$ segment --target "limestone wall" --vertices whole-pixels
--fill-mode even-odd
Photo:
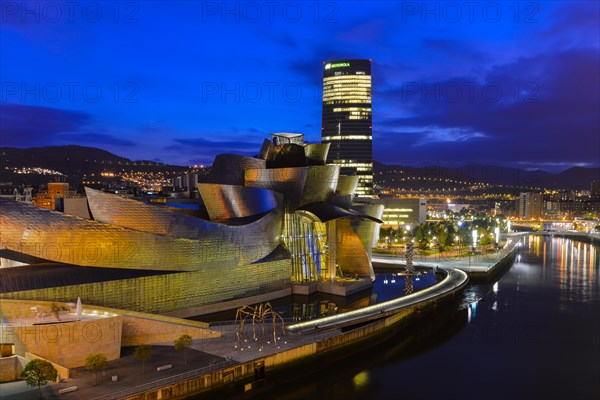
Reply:
[[[2,324],[0,333],[4,340],[15,342],[15,353],[23,356],[26,352],[34,354],[68,368],[73,368],[85,365],[85,359],[89,354],[98,353],[103,353],[109,361],[120,358],[121,338],[121,333],[124,317],[116,316],[87,320],[33,325],[29,323],[16,321]]]
[[[13,381],[18,379],[21,372],[23,368],[22,364],[17,356],[11,356],[9,357],[0,357],[0,383]]]
[[[185,334],[189,335],[193,339],[208,339],[217,338],[221,336],[220,332],[187,325],[166,322],[136,317],[124,316],[124,325],[122,341],[122,346],[135,346],[145,344],[168,342],[172,342],[176,339]]]
[[[104,353],[109,361],[120,358],[120,346],[132,346],[165,342],[172,342],[185,333],[195,339],[211,339],[221,337],[220,332],[208,329],[208,324],[197,321],[184,320],[179,318],[94,306],[84,306],[83,310],[84,320],[74,322],[75,314],[60,316],[60,322],[51,312],[52,302],[33,300],[21,300],[3,299],[0,303],[0,343],[15,343],[15,354],[22,355],[28,352],[69,368],[83,366],[87,355],[95,353]],[[36,318],[30,309],[35,306],[49,315],[42,319]]]

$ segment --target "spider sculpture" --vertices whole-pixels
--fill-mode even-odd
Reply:
[[[245,305],[239,308],[236,313],[235,325],[236,327],[236,333],[238,340],[238,344],[241,344],[242,339],[244,339],[244,329],[247,319],[251,318],[252,322],[253,335],[253,339],[257,340],[256,328],[256,324],[261,323],[261,339],[264,335],[265,331],[265,323],[270,316],[273,334],[273,342],[277,345],[277,324],[278,320],[281,321],[281,331],[284,335],[284,320],[278,313],[273,310],[271,305],[268,301],[267,303],[262,303],[253,307],[251,306]]]

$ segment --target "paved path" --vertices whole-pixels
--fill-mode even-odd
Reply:
[[[296,333],[313,331],[317,329],[325,329],[333,327],[342,327],[348,324],[354,324],[358,322],[380,318],[385,315],[392,314],[399,309],[411,306],[415,304],[436,298],[465,285],[468,281],[468,276],[463,271],[456,269],[449,269],[446,278],[437,284],[414,293],[392,300],[339,314],[313,320],[298,323],[289,327],[289,330]]]
[[[428,256],[416,256],[413,262],[415,266],[436,267],[447,269],[459,269],[467,272],[486,273],[490,270],[518,244],[520,239],[525,235],[521,234],[507,236],[505,245],[501,250],[490,253],[484,253],[473,256],[439,255],[439,254]],[[373,263],[393,266],[394,265],[406,265],[406,260],[402,257],[379,254],[374,254],[372,259]]]
[[[4,383],[0,384],[0,398],[3,400],[26,400],[39,399],[39,391],[37,387],[27,385],[24,381]],[[55,394],[52,385],[45,385],[42,389],[46,400],[56,399],[60,398]]]
[[[261,337],[262,327],[258,326],[258,337],[254,338],[251,323],[247,324],[244,337],[240,340],[236,334],[234,324],[211,325],[211,329],[222,332],[222,338],[194,341],[188,354],[188,366],[184,365],[184,356],[182,352],[176,352],[171,343],[164,343],[153,346],[153,358],[146,363],[146,372],[142,374],[142,362],[132,357],[132,348],[123,348],[120,360],[109,362],[109,369],[98,373],[98,385],[94,385],[94,374],[82,368],[74,369],[70,378],[60,383],[46,385],[43,389],[47,399],[90,400],[142,385],[169,378],[173,380],[190,371],[216,367],[224,363],[245,362],[340,334],[340,328],[352,318],[365,319],[374,318],[375,314],[390,313],[399,308],[408,306],[439,295],[446,291],[463,284],[465,276],[458,271],[451,272],[453,268],[469,272],[487,272],[519,242],[521,236],[508,237],[505,248],[491,255],[484,254],[474,258],[462,257],[435,258],[423,261],[415,260],[415,265],[444,268],[450,271],[449,277],[444,280],[445,284],[434,288],[425,289],[408,296],[347,313],[333,316],[322,319],[300,323],[284,335],[280,325],[276,327],[278,341],[274,344],[272,326],[266,326],[265,334]],[[13,382],[0,385],[0,397],[4,400],[26,400],[38,398],[38,392],[36,387],[27,386],[24,382]],[[393,265],[404,265],[405,261],[398,257],[375,255],[372,262]],[[77,385],[78,391],[58,396],[58,390]],[[171,364],[172,368],[156,372],[156,367]],[[286,321],[286,326],[292,325],[294,321]],[[118,381],[112,381],[113,374],[118,377]]]
[[[308,330],[303,328],[284,332],[280,323],[275,328],[277,343],[273,341],[273,325],[266,324],[263,336],[261,323],[256,325],[256,339],[250,320],[246,324],[243,337],[239,338],[233,323],[226,323],[211,325],[210,329],[221,332],[222,336],[218,338],[205,340],[194,340],[188,354],[188,366],[184,365],[184,352],[176,352],[170,342],[153,345],[153,357],[146,364],[146,371],[142,375],[142,362],[132,357],[133,348],[122,348],[121,359],[109,362],[109,369],[98,373],[98,385],[94,385],[94,374],[82,368],[71,369],[71,377],[61,383],[48,385],[44,389],[48,399],[91,400],[165,379],[177,380],[190,371],[206,368],[216,368],[225,363],[242,363],[338,335],[342,333],[340,328],[352,318],[362,320],[370,317],[379,317],[396,309],[439,295],[444,291],[452,289],[466,280],[466,275],[460,271],[453,271],[438,287],[425,289],[405,297],[358,310],[359,314],[344,316],[344,324],[336,320],[341,314],[331,319],[319,319],[318,328],[312,327]],[[27,387],[22,381],[13,383],[0,385],[1,400],[24,400],[37,398],[37,388]],[[77,385],[77,391],[58,396],[58,390]],[[156,372],[156,367],[171,364],[172,368]],[[285,320],[285,327],[292,325],[297,321]],[[118,381],[112,381],[113,374],[118,377]],[[200,371],[193,376],[202,375]]]
[[[223,333],[221,338],[205,340],[194,340],[188,354],[188,365],[184,365],[184,353],[175,351],[171,343],[164,343],[153,346],[153,356],[146,364],[145,373],[142,375],[142,362],[132,357],[133,348],[123,348],[120,359],[109,362],[109,368],[98,373],[98,385],[94,385],[94,374],[82,368],[72,369],[70,378],[60,383],[47,384],[43,389],[46,399],[91,400],[163,379],[171,378],[202,368],[217,367],[227,361],[241,363],[337,335],[341,332],[335,329],[308,335],[283,334],[279,325],[276,330],[280,339],[275,345],[272,339],[272,330],[266,325],[265,336],[254,339],[251,323],[246,326],[244,339],[238,340],[234,324],[224,324],[210,328]],[[0,384],[0,399],[5,400],[29,400],[38,399],[38,388],[25,385],[23,381]],[[58,390],[76,385],[79,390],[69,393],[58,395]],[[157,372],[156,368],[171,363],[172,368]],[[116,382],[111,381],[114,374],[119,378]],[[262,329],[257,329],[257,335],[261,333]]]
[[[188,365],[184,366],[184,353],[175,351],[171,343],[169,346],[153,346],[153,356],[146,364],[145,373],[142,375],[142,363],[131,355],[134,348],[123,348],[120,359],[109,362],[109,369],[98,372],[98,385],[94,385],[94,374],[82,368],[71,369],[71,377],[59,383],[48,384],[43,388],[47,399],[53,399],[90,400],[114,392],[136,386],[181,373],[225,361],[223,357],[203,351],[192,349],[188,351]],[[39,399],[37,387],[27,386],[23,381],[0,384],[1,400],[20,400]],[[58,396],[58,390],[76,385],[79,390]],[[168,364],[172,364],[173,368],[158,372],[156,368]],[[115,383],[111,380],[113,375],[117,375],[118,379]],[[193,347],[203,347],[197,345]]]

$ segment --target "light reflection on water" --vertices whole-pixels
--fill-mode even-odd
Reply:
[[[310,296],[294,295],[277,299],[270,301],[274,311],[278,313],[281,317],[295,321],[303,321],[362,308],[397,298],[424,289],[438,282],[440,278],[433,273],[431,269],[424,268],[418,270],[419,276],[403,276],[395,272],[387,271],[376,271],[376,278],[372,288],[357,293],[349,296],[343,297],[321,293],[316,293]],[[228,321],[235,319],[236,309],[189,318],[206,322]]]
[[[472,399],[600,399],[600,324],[599,271],[600,251],[598,246],[563,238],[531,236],[524,240],[518,260],[497,282],[470,285],[446,314],[441,312],[433,318],[427,318],[413,328],[402,329],[391,339],[357,355],[305,374],[295,382],[287,382],[284,387],[275,385],[254,397],[264,399],[286,398],[341,399],[449,398]]]

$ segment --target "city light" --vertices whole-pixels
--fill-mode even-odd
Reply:
[[[500,229],[499,227],[495,227],[494,229],[495,237],[495,243],[496,247],[498,246],[499,242],[500,233]]]

